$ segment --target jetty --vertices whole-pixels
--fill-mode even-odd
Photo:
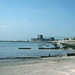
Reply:
[[[32,49],[30,48],[17,48],[20,49]]]
[[[58,47],[46,48],[41,47],[38,49],[60,49],[60,47]]]
[[[68,53],[67,56],[75,56],[75,53]]]

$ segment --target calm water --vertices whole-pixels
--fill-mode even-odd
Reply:
[[[73,52],[73,50],[71,49],[66,50],[60,49],[46,49],[42,50],[37,48],[42,47],[46,47],[44,48],[49,47],[50,48],[51,47],[55,47],[51,44],[47,44],[42,42],[41,43],[33,42],[0,42],[0,61],[2,61],[4,57],[6,59],[3,60],[8,59],[7,58],[22,57],[37,57],[44,56],[48,56],[49,54],[53,56],[56,55],[65,55],[69,52]],[[19,48],[32,48],[30,49],[17,49]]]

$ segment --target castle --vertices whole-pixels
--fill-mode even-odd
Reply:
[[[43,38],[43,35],[38,35],[37,38],[32,38],[31,41],[39,42],[43,42],[54,41],[55,40],[54,37],[47,38]]]

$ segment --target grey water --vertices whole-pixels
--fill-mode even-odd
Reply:
[[[65,49],[46,49],[42,50],[37,48],[42,47],[43,47],[47,48],[45,47],[50,48],[55,46],[49,43],[41,42],[0,42],[0,62],[7,61],[13,61],[15,57],[16,59],[15,60],[17,61],[17,58],[20,59],[20,60],[24,58],[25,60],[25,57],[35,57],[48,56],[50,54],[52,56],[59,55],[57,56],[62,55],[63,56],[70,52],[71,52],[75,51],[71,49],[63,50]],[[30,49],[17,49],[19,48],[32,48]]]

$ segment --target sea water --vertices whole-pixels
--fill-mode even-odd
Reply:
[[[63,50],[65,49],[38,49],[41,47],[46,48],[50,48],[55,46],[50,43],[40,42],[0,42],[0,62],[5,61],[11,60],[11,61],[15,59],[16,61],[17,59],[17,58],[21,60],[22,59],[24,58],[24,60],[26,56],[27,58],[26,59],[29,57],[38,57],[45,56],[49,56],[49,54],[52,56],[60,56],[61,54],[61,56],[65,55],[70,52],[75,51],[71,49]],[[20,48],[32,48],[30,49],[18,49]]]

